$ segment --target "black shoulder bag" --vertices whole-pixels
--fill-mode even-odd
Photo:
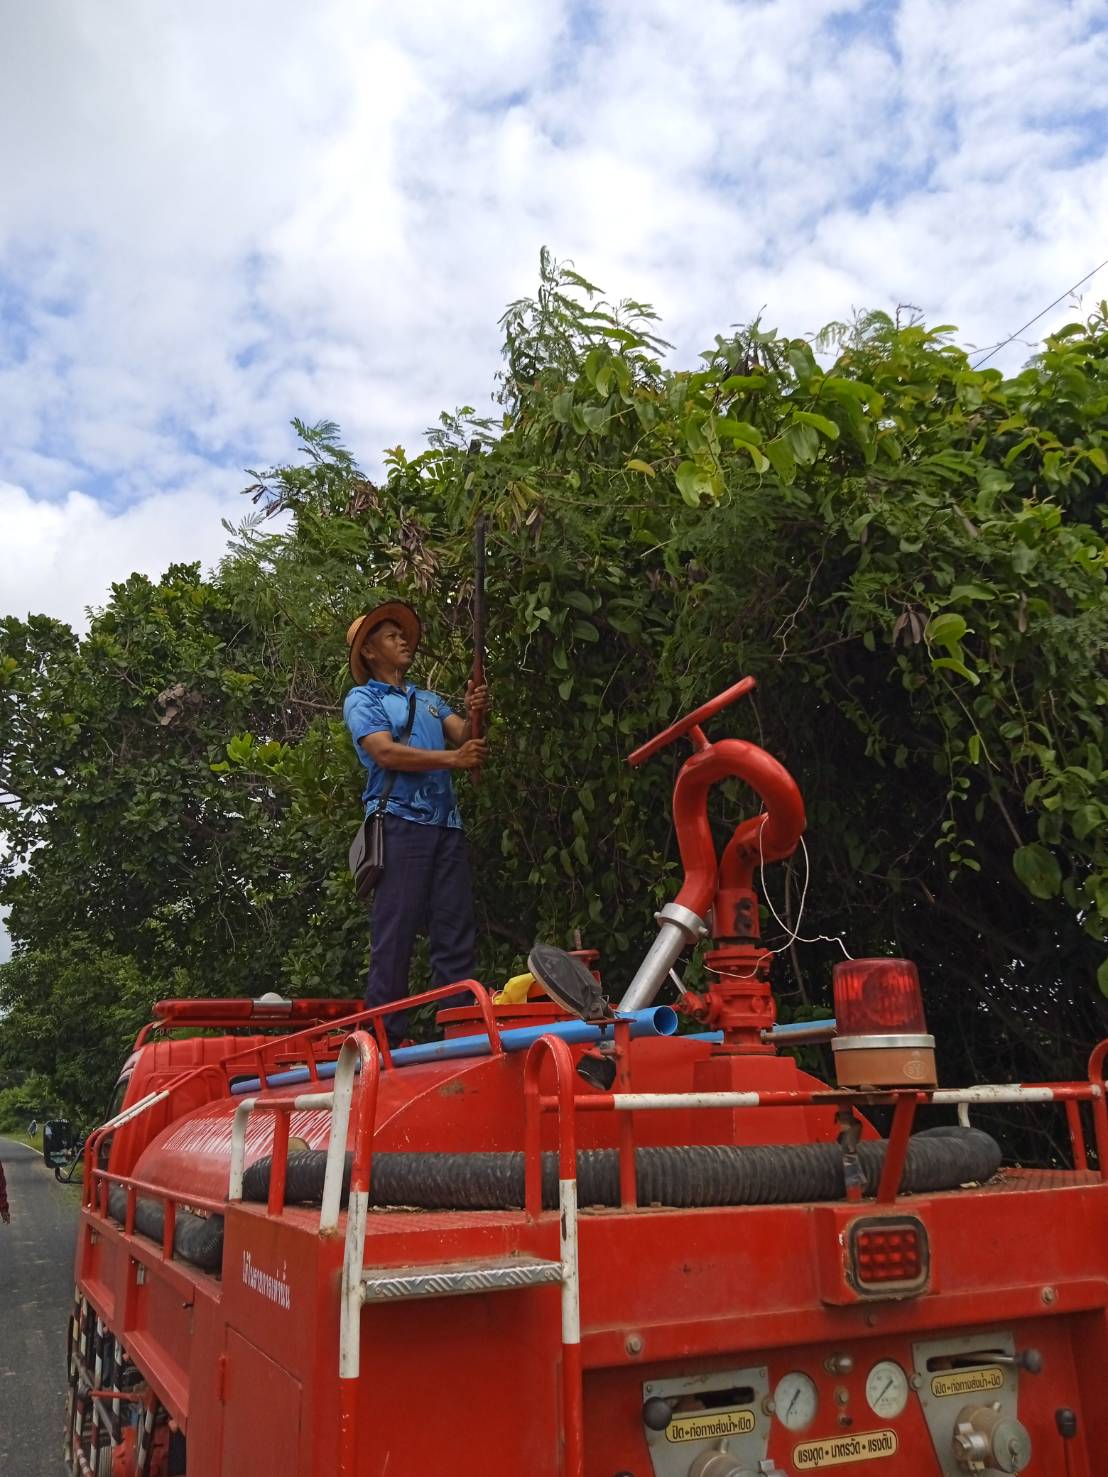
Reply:
[[[384,830],[385,809],[398,771],[390,770],[374,811],[367,816],[357,832],[350,848],[348,862],[353,879],[356,896],[360,902],[369,903],[383,873],[385,865]],[[405,745],[409,742],[414,723],[417,695],[414,689],[410,696],[406,724],[397,742]]]

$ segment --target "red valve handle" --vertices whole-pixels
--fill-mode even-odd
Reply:
[[[628,758],[628,764],[638,766],[675,740],[691,731],[693,743],[698,750],[708,746],[709,741],[700,730],[701,725],[756,687],[756,681],[752,676],[747,676],[668,727],[655,737],[636,749]]]

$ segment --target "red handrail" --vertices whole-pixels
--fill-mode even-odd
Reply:
[[[559,1241],[562,1272],[562,1335],[563,1477],[584,1477],[583,1369],[580,1339],[580,1296],[579,1292],[576,1131],[574,1109],[574,1055],[562,1039],[544,1034],[528,1050],[524,1065],[525,1213],[534,1220],[542,1213],[542,1166],[541,1111],[545,1101],[540,1094],[540,1075],[544,1059],[548,1054],[553,1061],[556,1083],[555,1105],[558,1113],[559,1209]]]
[[[1102,1178],[1108,1177],[1108,1084],[1105,1077],[1105,1062],[1108,1057],[1108,1037],[1095,1046],[1090,1056],[1088,1068],[1089,1083],[1100,1091],[1092,1097],[1092,1109],[1098,1168]]]
[[[309,1072],[314,1078],[317,1061],[314,1045],[339,1032],[347,1033],[364,1024],[372,1025],[384,1066],[391,1066],[391,1054],[384,1029],[385,1018],[389,1015],[453,996],[464,991],[474,996],[489,1043],[491,1056],[504,1053],[489,991],[480,982],[471,979],[456,982],[395,1001],[356,1012],[341,1020],[328,1022],[285,1036],[281,1036],[263,1045],[254,1045],[223,1057],[217,1065],[224,1070],[228,1082],[236,1065],[247,1062],[256,1065],[261,1087],[267,1087],[267,1074],[276,1066],[273,1059],[278,1052],[287,1057],[292,1046],[304,1046],[310,1050]]]
[[[380,1063],[376,1044],[365,1031],[355,1031],[343,1041],[343,1054],[350,1048],[358,1054],[360,1065],[355,1102],[354,1150],[347,1210],[347,1223],[342,1275],[340,1324],[338,1477],[356,1477],[360,1454],[357,1423],[365,1228],[368,1209]],[[329,1230],[328,1189],[334,1191],[330,1202],[337,1212],[337,1190],[341,1185],[346,1136],[345,1125],[337,1125],[337,1119],[344,1111],[336,1089],[335,1106],[332,1113],[332,1134],[337,1126],[342,1145],[342,1157],[329,1158],[321,1217],[321,1231]],[[329,1183],[333,1172],[337,1174],[338,1186]]]

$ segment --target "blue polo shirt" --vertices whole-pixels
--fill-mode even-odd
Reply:
[[[396,775],[384,811],[415,823],[460,828],[462,824],[450,771],[443,769],[421,772],[389,771],[376,764],[359,740],[375,732],[388,732],[399,742],[406,725],[410,693],[416,691],[416,706],[410,745],[418,749],[441,750],[448,747],[442,723],[453,711],[438,694],[406,685],[402,688],[371,679],[347,693],[343,711],[344,720],[350,732],[359,761],[368,772],[363,797],[366,814],[373,812],[390,773]]]

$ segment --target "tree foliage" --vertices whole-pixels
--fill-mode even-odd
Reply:
[[[806,343],[757,325],[717,341],[689,371],[664,366],[654,313],[643,303],[608,304],[586,279],[544,255],[539,293],[508,308],[494,415],[445,414],[418,455],[392,447],[381,486],[363,476],[332,425],[300,425],[301,461],[255,474],[249,491],[267,518],[246,520],[212,580],[185,568],[118,586],[83,640],[46,619],[0,624],[0,776],[8,791],[4,896],[20,948],[44,960],[77,941],[131,967],[153,993],[357,992],[367,944],[344,870],[345,844],[357,818],[358,770],[337,714],[346,681],[344,625],[380,595],[402,593],[426,616],[421,680],[457,698],[466,673],[474,518],[487,513],[494,762],[462,798],[478,866],[483,973],[492,980],[512,971],[534,935],[597,943],[617,992],[653,933],[652,912],[678,885],[668,797],[680,752],[632,773],[624,757],[643,738],[749,670],[760,679],[756,698],[715,725],[763,742],[794,771],[807,797],[812,870],[802,933],[840,936],[853,954],[902,952],[920,961],[948,1078],[1068,1074],[1102,1026],[1108,904],[1104,488],[1108,482],[1108,323],[1105,310],[1056,334],[1019,376],[975,369],[948,329],[873,313]],[[826,1003],[835,944],[794,945],[767,919],[786,1010]],[[795,924],[804,861],[768,874],[777,913]],[[749,810],[750,796],[726,790],[716,806],[721,829]]]

